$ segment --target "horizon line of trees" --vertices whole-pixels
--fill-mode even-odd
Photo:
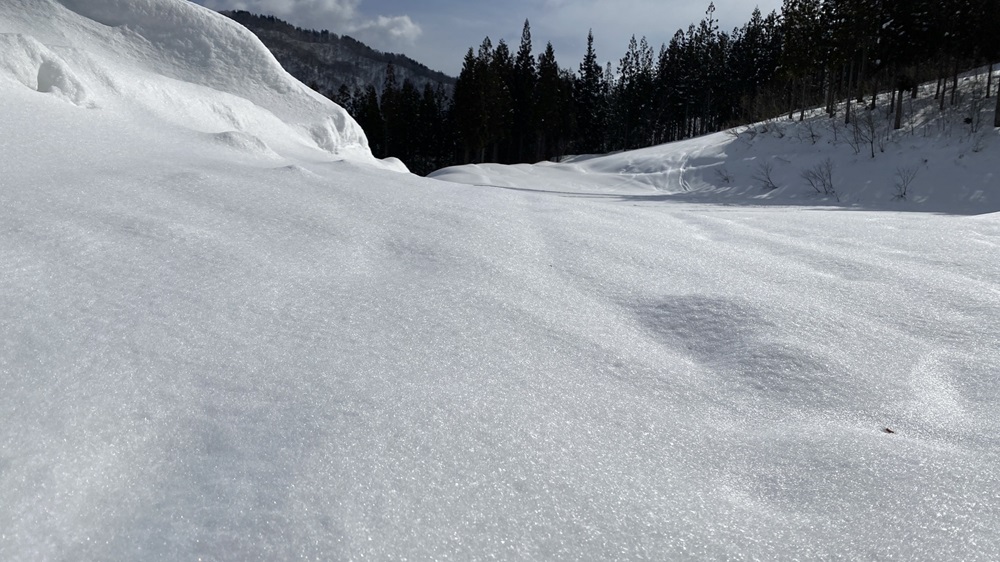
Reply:
[[[728,32],[720,31],[712,3],[701,21],[677,32],[655,52],[645,37],[632,39],[617,66],[599,64],[593,45],[593,34],[588,32],[586,54],[575,70],[558,65],[551,42],[536,58],[527,19],[516,53],[501,39],[495,47],[487,36],[477,49],[469,48],[452,95],[442,87],[417,90],[408,80],[399,85],[390,63],[383,91],[342,88],[331,98],[346,108],[365,130],[374,155],[400,157],[415,173],[424,174],[448,165],[481,162],[530,163],[566,155],[628,150],[688,138],[782,115],[802,120],[807,107],[824,107],[830,117],[851,121],[861,111],[873,110],[878,95],[892,95],[896,128],[900,127],[904,92],[916,97],[918,84],[937,81],[935,96],[942,110],[957,103],[958,77],[963,70],[988,64],[990,71],[984,97],[991,97],[993,63],[1000,59],[1000,42],[990,35],[1000,28],[1000,1],[991,0],[784,0],[781,10],[764,15],[756,7],[747,23]],[[998,95],[994,125],[1000,128],[1000,99]]]

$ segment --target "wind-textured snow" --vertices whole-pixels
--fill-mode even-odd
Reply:
[[[251,35],[207,10],[181,0],[84,1],[8,0],[0,5],[0,328],[0,560],[556,559],[770,559],[989,560],[1000,557],[1000,434],[997,367],[1000,363],[1000,219],[972,214],[968,197],[934,201],[944,188],[924,186],[926,200],[900,203],[901,212],[803,206],[788,190],[778,196],[798,206],[756,205],[754,196],[692,184],[689,197],[646,174],[691,178],[672,164],[693,151],[682,143],[608,158],[632,158],[631,170],[598,159],[561,166],[461,168],[441,174],[496,188],[416,178],[370,157],[361,131],[342,111],[286,77]],[[699,139],[701,155],[741,151],[729,136]],[[996,170],[985,152],[966,155],[969,170]],[[997,200],[986,184],[981,201]]]

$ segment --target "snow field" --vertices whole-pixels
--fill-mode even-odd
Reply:
[[[779,205],[801,201],[780,192],[764,202],[697,181],[723,158],[749,158],[724,137],[559,165],[453,169],[443,173],[505,188],[455,184],[399,174],[348,142],[350,125],[333,153],[308,134],[311,115],[294,111],[315,102],[337,122],[337,109],[290,84],[281,96],[266,79],[246,83],[193,68],[180,71],[170,27],[147,30],[146,14],[170,14],[213,52],[244,40],[209,13],[185,2],[146,0],[117,7],[115,22],[82,3],[25,2],[0,6],[0,33],[28,36],[64,62],[88,94],[82,107],[32,86],[18,50],[2,50],[0,140],[0,560],[348,559],[995,559],[1000,552],[996,365],[1000,364],[999,222],[995,215],[968,216],[970,201],[928,185],[925,203],[908,201],[896,212]],[[212,71],[260,63],[254,51]],[[993,169],[970,153],[968,171]]]

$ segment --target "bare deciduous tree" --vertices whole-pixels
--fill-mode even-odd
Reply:
[[[839,197],[836,192],[833,181],[833,170],[834,166],[831,158],[827,158],[815,166],[802,172],[802,176],[816,192],[823,195],[832,196],[839,202]]]
[[[915,166],[911,167],[898,167],[896,173],[894,184],[894,199],[903,200],[907,200],[908,190],[909,186],[915,178],[918,172],[918,168]]]
[[[752,178],[760,184],[762,188],[769,190],[779,188],[772,177],[774,166],[770,161],[764,161],[759,164],[755,173]]]

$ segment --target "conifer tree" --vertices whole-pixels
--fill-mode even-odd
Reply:
[[[397,120],[400,115],[398,103],[399,86],[397,82],[394,65],[390,62],[386,65],[383,87],[380,99],[380,107],[383,128],[382,137],[385,146],[386,156],[391,155],[402,158],[401,145],[394,137],[398,125]]]
[[[783,33],[784,41],[781,62],[781,67],[790,82],[789,95],[790,100],[789,111],[790,119],[796,108],[800,109],[799,120],[803,119],[806,106],[810,103],[809,93],[821,62],[820,44],[816,39],[821,36],[821,8],[819,0],[784,0],[782,11],[783,17]]]
[[[514,105],[512,91],[514,80],[514,60],[506,43],[501,38],[493,54],[489,69],[487,86],[490,96],[490,119],[489,124],[490,132],[489,136],[492,150],[492,161],[510,163],[510,137],[513,129],[514,117]]]
[[[463,66],[455,86],[452,112],[457,132],[460,138],[462,153],[461,161],[465,163],[481,160],[485,146],[485,134],[487,123],[486,99],[483,84],[485,78],[483,66],[470,46],[464,59]]]
[[[749,21],[733,33],[730,61],[731,83],[734,95],[730,98],[732,118],[744,122],[757,120],[766,116],[768,110],[766,102],[763,98],[765,88],[774,78],[780,51],[780,36],[777,32],[778,17],[775,12],[764,18],[759,9],[755,8]]]
[[[606,136],[606,95],[604,91],[603,71],[597,59],[593,44],[593,35],[592,30],[588,32],[586,53],[580,65],[575,91],[575,108],[579,130],[578,142],[575,148],[582,153],[594,153],[601,152],[604,148],[604,140]]]
[[[333,101],[345,109],[349,114],[354,115],[354,110],[352,100],[352,93],[347,83],[345,82],[340,85],[335,95],[333,96],[332,101]]]
[[[728,76],[727,62],[728,36],[719,32],[715,12],[714,3],[710,3],[705,16],[698,25],[694,40],[695,51],[698,62],[699,70],[695,75],[697,79],[697,89],[699,93],[698,106],[698,125],[697,134],[705,134],[715,129],[719,113],[717,105],[720,97],[721,84],[725,84]]]
[[[538,60],[538,80],[536,92],[536,102],[538,125],[538,150],[536,156],[540,158],[550,158],[559,154],[558,148],[563,132],[563,84],[552,44],[548,43],[545,50]]]
[[[536,155],[535,141],[537,134],[535,102],[535,92],[537,81],[537,74],[536,63],[532,50],[532,41],[529,21],[525,19],[520,44],[515,59],[515,64],[511,92],[514,115],[512,129],[515,145],[512,151],[515,161],[524,162],[535,159]]]
[[[659,136],[663,141],[673,141],[683,138],[685,107],[684,91],[686,86],[683,73],[684,55],[686,48],[686,35],[682,30],[678,30],[667,45],[660,51],[657,68],[656,87],[658,110],[658,125],[660,129]]]
[[[374,85],[370,84],[362,91],[358,89],[353,104],[357,112],[355,118],[365,132],[368,139],[370,148],[373,154],[378,157],[387,157],[384,139],[384,124],[379,103],[379,97]]]
[[[647,57],[648,42],[643,38],[641,48],[634,35],[630,39],[626,53],[620,60],[618,70],[618,79],[614,98],[615,118],[619,128],[620,148],[627,149],[642,146],[643,129],[640,121],[644,109],[643,98],[647,85],[651,86],[652,63]]]
[[[399,158],[405,162],[415,161],[422,148],[418,142],[420,122],[419,116],[421,101],[420,93],[411,80],[406,78],[396,94],[394,113],[391,120],[387,124],[389,135],[390,154]]]

